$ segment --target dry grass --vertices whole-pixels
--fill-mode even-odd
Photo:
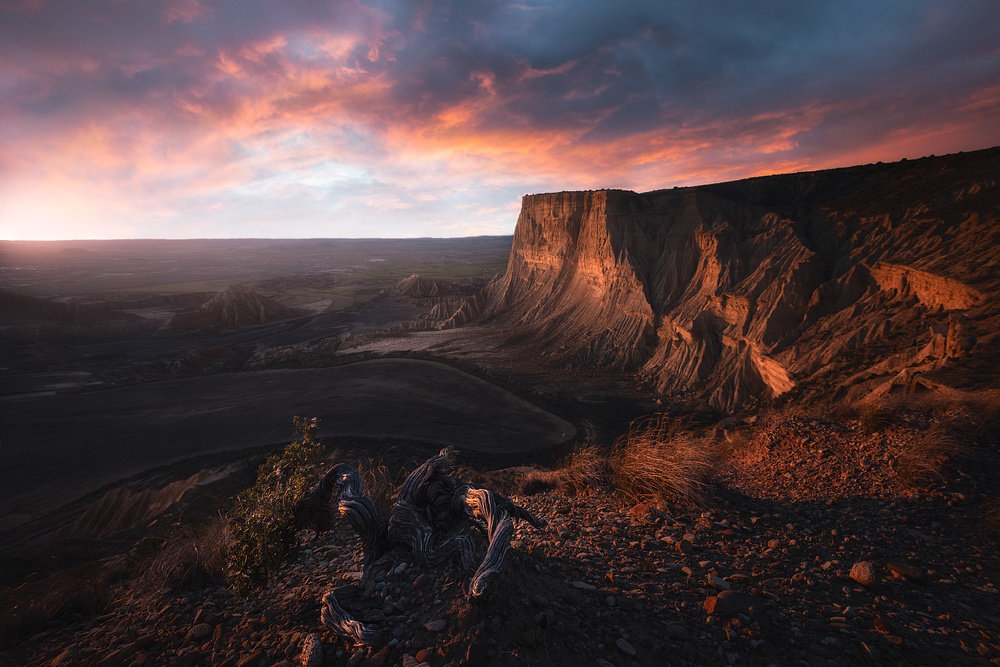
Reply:
[[[84,616],[103,612],[108,603],[108,585],[105,573],[95,564],[87,564],[46,577],[42,580],[25,584],[13,589],[0,591],[0,605],[5,611],[0,617],[0,643],[6,644],[22,636],[40,632],[49,623],[71,615]]]
[[[228,520],[224,517],[219,517],[197,530],[187,527],[179,527],[177,532],[164,542],[163,546],[140,566],[136,586],[145,589],[157,590],[163,587],[176,588],[195,586],[213,580],[222,580],[226,574],[227,555],[231,539]]]
[[[611,462],[607,454],[595,445],[588,443],[579,446],[552,471],[533,470],[522,479],[519,492],[523,495],[531,495],[548,490],[559,490],[569,496],[585,495],[600,490],[606,490],[611,488],[613,473]]]
[[[614,484],[617,491],[629,502],[668,500],[681,503],[700,504],[704,501],[708,489],[706,480],[713,467],[715,447],[707,438],[687,430],[684,422],[663,414],[657,414],[633,423],[629,431],[616,441],[613,454]]]
[[[957,457],[967,453],[968,449],[949,419],[937,423],[914,440],[911,446],[901,454],[897,466],[897,472],[901,481],[912,488],[922,488],[932,484],[946,481],[945,471],[949,463]]]
[[[374,505],[381,515],[387,519],[391,516],[399,485],[396,481],[396,477],[390,473],[389,467],[385,464],[381,458],[368,458],[358,463],[357,469],[362,479],[362,493],[373,501]]]
[[[894,402],[887,399],[878,399],[864,404],[858,408],[858,415],[862,431],[868,435],[884,430],[890,426],[894,421],[896,417],[896,406]]]

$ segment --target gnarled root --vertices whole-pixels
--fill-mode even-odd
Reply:
[[[406,552],[424,567],[437,568],[456,556],[466,571],[478,564],[470,582],[469,595],[475,599],[484,599],[490,595],[509,555],[514,520],[524,520],[538,528],[547,524],[516,505],[508,498],[494,492],[465,485],[449,475],[456,451],[448,447],[416,469],[404,481],[388,522],[379,514],[371,500],[363,496],[361,479],[356,470],[347,464],[337,464],[296,508],[296,520],[305,517],[315,520],[318,534],[320,523],[337,516],[347,519],[361,539],[364,555],[363,580],[368,579],[374,565],[385,561],[384,556],[395,550]],[[333,590],[323,597],[322,623],[341,637],[357,643],[373,644],[380,635],[376,629],[352,619],[339,604]],[[487,543],[484,554],[481,522],[485,524]]]

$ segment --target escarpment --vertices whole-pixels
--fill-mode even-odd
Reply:
[[[634,371],[660,393],[700,397],[719,409],[734,410],[791,392],[837,394],[852,401],[868,400],[897,387],[939,386],[949,364],[962,363],[979,368],[982,382],[997,383],[991,360],[997,352],[1000,233],[999,148],[890,164],[756,178],[731,183],[639,193],[617,190],[525,195],[505,275],[441,317],[443,329],[479,320],[509,330],[511,344],[528,346],[552,363]]]

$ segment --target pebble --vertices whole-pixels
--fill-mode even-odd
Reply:
[[[575,581],[571,583],[573,587],[579,590],[590,591],[596,591],[597,587],[591,584],[581,581]]]
[[[437,619],[428,623],[424,626],[428,631],[433,632],[439,632],[445,629],[447,625],[446,620],[442,619]]]

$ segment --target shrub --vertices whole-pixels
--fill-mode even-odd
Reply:
[[[318,423],[315,418],[309,420],[297,416],[293,422],[298,438],[278,453],[272,455],[260,466],[255,484],[242,492],[238,497],[229,519],[230,542],[228,565],[231,584],[237,592],[245,592],[253,587],[265,585],[274,572],[287,560],[294,546],[296,530],[293,524],[293,510],[296,503],[314,485],[316,477],[315,471],[319,460]]]
[[[686,424],[665,414],[658,414],[633,422],[628,433],[616,440],[613,453],[614,482],[615,490],[629,502],[656,500],[669,500],[698,504],[702,502],[707,491],[706,479],[713,466],[713,446],[705,439],[685,429]]]

